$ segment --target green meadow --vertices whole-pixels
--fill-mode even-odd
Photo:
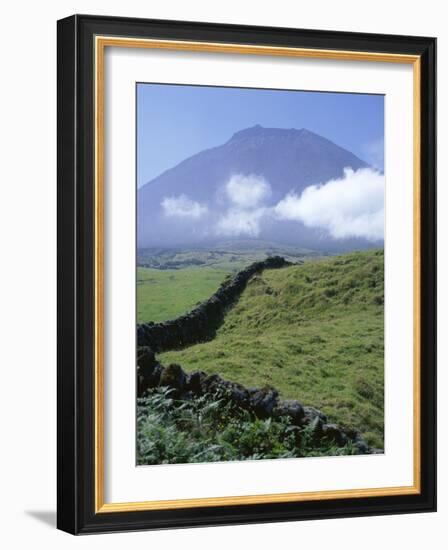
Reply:
[[[137,317],[138,323],[151,321],[158,322],[175,318],[193,308],[199,303],[207,298],[216,291],[229,271],[207,267],[188,267],[184,269],[163,270],[143,267],[137,267]]]

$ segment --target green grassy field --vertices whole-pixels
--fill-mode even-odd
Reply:
[[[252,279],[235,307],[229,311],[214,340],[179,351],[160,354],[159,358],[163,364],[178,363],[190,371],[200,369],[249,386],[272,385],[280,391],[282,398],[297,398],[302,404],[317,407],[326,413],[330,420],[360,430],[370,445],[383,448],[384,398],[384,321],[384,258],[382,249],[332,257],[278,270],[268,270]],[[139,319],[158,320],[169,314],[174,317],[210,295],[225,276],[226,271],[214,272],[200,267],[193,280],[187,270],[154,274],[152,269],[142,272],[142,277],[154,277],[154,285],[159,285],[162,293],[139,306]],[[169,285],[160,284],[158,278],[173,276]]]
[[[228,273],[226,270],[207,267],[193,267],[176,270],[163,270],[137,267],[137,317],[138,323],[151,321],[158,322],[175,318],[193,308],[200,302],[206,299],[215,292]]]

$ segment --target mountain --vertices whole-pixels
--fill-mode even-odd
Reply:
[[[258,210],[245,211],[234,223],[241,224],[241,234],[237,227],[229,227],[234,222],[230,218],[225,229],[231,231],[226,235],[217,234],[214,224],[226,209],[235,215],[235,204],[228,204],[226,185],[232,176],[259,178],[268,183],[270,190],[263,203],[263,207],[272,207],[292,191],[298,195],[309,185],[323,183],[331,179],[343,177],[345,167],[355,170],[368,167],[364,161],[325,138],[305,129],[289,129],[267,128],[258,125],[237,132],[224,144],[201,152],[188,158],[138,189],[137,211],[138,247],[193,245],[215,241],[219,238],[255,237],[311,248],[335,248],[334,239],[328,239],[325,232],[304,227],[301,223],[268,219],[260,223]],[[336,244],[336,248],[343,249],[362,246],[358,239]]]

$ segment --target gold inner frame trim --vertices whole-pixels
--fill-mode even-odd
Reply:
[[[421,232],[420,165],[421,147],[420,140],[421,106],[420,92],[421,86],[420,56],[384,53],[280,47],[204,42],[129,38],[110,36],[96,36],[94,45],[95,73],[95,311],[95,354],[94,358],[95,398],[95,489],[95,513],[102,513],[173,509],[269,503],[296,502],[337,499],[419,494],[421,490],[421,431],[420,418],[421,396],[420,378],[421,372],[420,343],[421,287]],[[413,361],[413,464],[413,485],[409,486],[335,490],[329,491],[301,492],[153,501],[110,503],[104,502],[104,56],[106,47],[142,48],[151,49],[291,57],[336,60],[402,63],[413,64],[413,262],[414,338]]]

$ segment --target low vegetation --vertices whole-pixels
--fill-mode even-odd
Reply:
[[[317,443],[312,425],[300,428],[292,424],[288,418],[262,419],[256,418],[227,399],[225,394],[206,394],[189,401],[177,401],[167,388],[159,387],[148,392],[145,397],[138,399],[137,410],[137,461],[140,465],[209,462],[316,456],[332,456],[354,454],[355,450],[349,442],[341,448],[333,441],[320,438]]]

